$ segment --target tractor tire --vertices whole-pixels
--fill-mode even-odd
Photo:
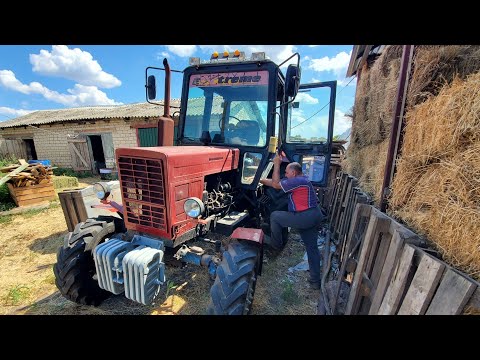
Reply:
[[[98,306],[103,300],[109,297],[111,293],[100,288],[97,281],[93,277],[96,271],[92,251],[97,245],[105,241],[105,239],[115,233],[117,229],[124,230],[120,219],[107,216],[102,216],[94,219],[88,219],[84,222],[78,223],[73,232],[68,233],[64,239],[64,245],[60,247],[57,253],[57,262],[54,266],[55,283],[60,292],[65,298],[78,304]]]
[[[256,284],[260,253],[260,248],[254,244],[245,241],[241,242],[234,240],[228,246],[224,252],[222,261],[217,268],[215,281],[211,288],[210,292],[211,300],[207,309],[207,314],[212,315],[248,315],[251,310]]]

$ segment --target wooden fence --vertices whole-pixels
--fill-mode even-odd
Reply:
[[[480,284],[434,256],[436,252],[428,249],[425,240],[393,219],[372,206],[369,197],[358,189],[356,178],[344,173],[338,176],[329,211],[331,237],[337,246],[337,255],[339,259],[340,269],[336,278],[333,296],[328,300],[333,314],[353,315],[358,314],[381,315],[428,314],[449,314],[480,313]],[[339,307],[339,295],[342,283],[346,283],[350,289],[344,310]]]

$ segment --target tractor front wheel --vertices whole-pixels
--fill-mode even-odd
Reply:
[[[248,315],[251,310],[255,289],[260,255],[260,251],[259,247],[246,241],[232,240],[223,254],[223,259],[217,268],[215,281],[210,290],[211,300],[207,309],[207,313],[211,315]]]
[[[67,299],[80,304],[97,306],[112,294],[100,288],[94,277],[96,271],[92,251],[97,245],[105,241],[105,239],[116,232],[116,228],[121,227],[119,219],[106,216],[93,219],[88,219],[84,222],[78,224],[73,231],[65,236],[64,245],[57,251],[57,262],[54,266],[53,270],[55,275],[55,283],[61,294]]]

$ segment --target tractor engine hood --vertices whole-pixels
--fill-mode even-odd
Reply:
[[[119,158],[123,156],[128,157],[148,159],[159,159],[166,165],[165,169],[170,180],[179,180],[184,177],[188,179],[195,176],[205,176],[211,174],[232,170],[238,168],[239,156],[239,149],[198,146],[163,146],[161,147],[150,147],[118,148],[116,151],[117,164],[119,164]],[[121,165],[118,169],[121,170]]]
[[[156,147],[117,148],[116,153],[116,159],[124,208],[125,223],[127,228],[162,237],[167,240],[172,240],[196,226],[197,220],[189,218],[185,214],[183,206],[187,198],[192,197],[202,198],[205,176],[237,169],[240,153],[239,149],[198,146],[164,146]]]

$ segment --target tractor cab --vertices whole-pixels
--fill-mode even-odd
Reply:
[[[253,53],[250,59],[245,58],[243,53],[236,51],[231,55],[226,51],[222,57],[215,52],[210,60],[201,62],[199,58],[191,58],[189,67],[183,70],[183,83],[177,133],[175,141],[177,145],[185,146],[196,145],[235,148],[240,150],[239,170],[242,174],[235,183],[237,187],[253,190],[257,188],[261,178],[268,176],[272,166],[271,160],[277,151],[282,152],[288,161],[295,161],[301,163],[305,173],[315,186],[326,186],[332,144],[336,86],[336,82],[320,82],[300,85],[300,57],[297,53],[279,65],[266,58],[264,53]],[[155,100],[155,82],[152,75],[148,77],[148,69],[164,70],[160,68],[147,68],[147,101]],[[298,63],[287,66],[286,76],[282,71],[282,64],[296,56]],[[165,58],[164,65],[168,70],[168,64]]]

